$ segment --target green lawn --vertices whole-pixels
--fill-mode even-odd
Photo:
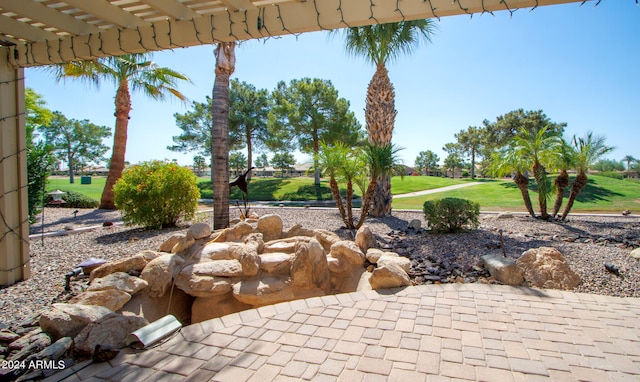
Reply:
[[[421,210],[425,201],[438,198],[453,197],[468,199],[479,202],[482,210],[525,212],[519,190],[512,181],[500,180],[481,180],[483,184],[445,192],[409,198],[393,199],[393,209],[410,209]],[[620,180],[599,176],[591,175],[587,186],[583,190],[575,203],[572,212],[620,212],[626,209],[640,212],[640,183],[627,180]],[[328,182],[323,181],[318,189],[314,186],[312,178],[257,178],[253,177],[249,187],[250,200],[261,201],[308,200],[331,200],[331,195]],[[469,182],[469,179],[455,179],[421,176],[410,176],[402,178],[392,177],[392,190],[394,194],[400,194]],[[74,184],[69,184],[68,177],[49,177],[47,192],[57,189],[77,191],[99,201],[106,178],[93,176],[91,185],[82,185],[78,176]],[[212,199],[212,189],[210,179],[202,177],[198,181],[202,198]],[[538,211],[537,193],[532,182],[530,189],[530,193],[534,209]],[[241,198],[240,191],[234,187],[230,196],[232,200]],[[553,198],[548,201],[549,209],[553,203]],[[360,194],[357,188],[355,193]]]
[[[520,192],[512,181],[486,180],[480,185],[434,194],[409,198],[395,199],[393,203],[393,209],[421,209],[425,201],[439,198],[450,197],[464,198],[478,202],[482,210],[525,212]],[[627,209],[634,211],[640,210],[640,184],[636,182],[619,180],[595,175],[590,175],[588,184],[579,195],[572,209],[575,212],[620,212]],[[530,195],[535,212],[538,212],[538,195],[532,182],[530,189]],[[552,198],[547,201],[548,209],[552,208],[555,198],[555,193]],[[569,189],[564,196],[568,197]]]

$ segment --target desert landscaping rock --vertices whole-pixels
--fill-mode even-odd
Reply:
[[[131,298],[130,294],[118,289],[106,289],[108,290],[90,291],[86,291],[76,296],[69,300],[69,304],[93,305],[102,306],[113,311],[121,309]]]
[[[132,315],[123,315],[112,313],[97,321],[89,324],[80,332],[74,338],[74,350],[79,356],[88,357],[92,357],[97,344],[102,347],[118,349],[125,346],[125,339],[127,335],[141,328],[149,323],[144,317]]]
[[[570,267],[565,258],[556,248],[547,247],[531,248],[515,261],[518,267],[529,285],[542,288],[561,289],[572,289],[579,285],[581,281],[580,276],[575,273]]]
[[[203,239],[209,237],[212,233],[210,225],[206,223],[196,223],[191,225],[188,230],[186,236],[192,238],[196,240]]]
[[[50,309],[42,313],[39,320],[39,324],[43,331],[51,335],[54,340],[64,337],[73,337],[91,322],[95,322],[113,312],[105,307],[100,306],[71,304],[54,304]]]
[[[351,241],[340,241],[335,243],[331,247],[330,252],[331,256],[337,258],[346,260],[349,263],[353,265],[364,265],[365,256],[364,254],[356,243]]]
[[[171,286],[174,277],[177,272],[184,264],[184,259],[178,255],[172,254],[164,254],[149,262],[142,271],[140,277],[148,283],[148,294],[152,297],[159,297],[165,295]]]
[[[94,278],[87,289],[89,291],[96,291],[114,289],[128,293],[132,295],[147,287],[148,282],[138,277],[132,276],[123,272],[115,272],[101,278]]]
[[[516,264],[515,260],[507,258],[502,255],[490,254],[482,257],[485,266],[493,278],[506,285],[517,286],[521,285],[524,281],[522,273]]]

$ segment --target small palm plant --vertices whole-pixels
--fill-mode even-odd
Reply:
[[[615,149],[605,144],[606,139],[604,135],[594,136],[590,130],[585,137],[578,138],[575,136],[573,137],[574,149],[574,157],[577,174],[572,186],[568,200],[561,218],[564,222],[578,195],[587,184],[588,180],[587,173],[589,167],[605,154]]]
[[[528,189],[529,183],[529,179],[525,175],[528,168],[528,164],[517,151],[512,148],[514,147],[508,147],[505,149],[495,153],[492,157],[491,164],[488,170],[492,176],[501,177],[511,173],[514,181],[521,193],[525,207],[531,217],[535,217],[535,215]]]
[[[552,167],[558,169],[559,173],[554,181],[554,188],[556,192],[556,197],[553,208],[552,218],[556,217],[562,205],[565,191],[570,183],[569,175],[567,170],[574,166],[574,158],[571,146],[563,139],[561,145],[559,154],[552,163]]]

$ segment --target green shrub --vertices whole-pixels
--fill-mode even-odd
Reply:
[[[59,190],[67,193],[61,197],[66,201],[62,204],[55,205],[56,207],[65,208],[97,208],[99,204],[98,201],[83,194],[75,191],[67,190]],[[45,200],[48,205],[53,199],[52,196],[47,194]]]
[[[132,167],[124,171],[122,178],[117,181],[114,187],[114,201],[117,208],[121,210],[124,222],[128,224],[136,224],[149,228],[162,228],[175,226],[178,220],[182,218],[186,220],[193,219],[196,211],[200,195],[195,174],[189,170],[176,164],[158,161],[149,161]]]
[[[479,204],[465,199],[453,198],[443,198],[424,202],[424,211],[427,224],[431,231],[437,233],[444,233],[457,232],[465,228],[477,229],[479,225]]]
[[[615,171],[606,171],[599,174],[599,175],[607,177],[616,179],[623,180],[624,178],[623,174],[620,173]]]

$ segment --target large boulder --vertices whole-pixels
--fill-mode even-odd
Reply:
[[[185,236],[184,234],[173,234],[173,235],[163,242],[158,249],[159,252],[171,253],[175,245],[186,237]]]
[[[371,286],[373,290],[394,288],[412,285],[408,275],[400,266],[393,262],[389,262],[383,266],[375,268],[369,280]]]
[[[171,286],[174,277],[184,264],[184,259],[178,255],[167,253],[149,262],[139,277],[148,283],[148,294],[152,297],[161,297],[168,291]]]
[[[131,333],[149,324],[148,320],[143,317],[132,315],[124,315],[112,313],[97,321],[89,324],[74,337],[74,354],[81,357],[92,357],[97,344],[104,348],[111,348],[116,349],[124,347],[126,337]]]
[[[391,252],[385,252],[378,260],[376,264],[380,267],[390,263],[394,263],[401,267],[407,274],[410,270],[411,262],[408,258],[399,256],[397,253]]]
[[[285,275],[289,274],[291,268],[292,260],[292,255],[285,253],[268,253],[259,255],[261,259],[260,262],[260,269],[268,274],[273,275]]]
[[[280,239],[282,235],[283,224],[282,219],[279,215],[272,214],[268,214],[259,218],[257,224],[257,230],[263,234],[265,242]]]
[[[516,260],[517,266],[522,273],[524,278],[529,285],[542,288],[559,289],[569,290],[574,288],[581,283],[580,276],[571,270],[565,258],[556,248],[548,247],[541,247],[539,248],[531,249],[524,252],[521,257]]]
[[[127,272],[132,271],[141,272],[148,263],[149,262],[160,255],[161,253],[149,250],[145,250],[131,257],[107,263],[93,270],[90,274],[90,279],[91,281],[97,278],[102,278],[110,274],[117,272]]]
[[[241,244],[226,242],[208,242],[193,259],[195,261],[199,261],[232,260],[240,260],[244,248]]]
[[[56,303],[52,305],[51,309],[43,312],[39,319],[39,324],[43,331],[47,332],[55,340],[65,337],[73,337],[91,322],[95,322],[113,312],[105,307],[100,306]]]
[[[228,293],[232,290],[232,285],[228,277],[218,277],[198,274],[193,271],[193,267],[187,267],[175,277],[175,286],[191,296],[198,297],[211,297],[223,294]]]
[[[242,303],[256,307],[274,304],[293,300],[295,297],[291,288],[287,281],[279,278],[268,277],[258,280],[244,280],[233,285],[233,297]]]
[[[313,232],[313,237],[322,245],[326,252],[330,252],[331,246],[336,243],[342,240],[337,234],[331,231],[323,229],[314,229]]]
[[[113,311],[115,311],[123,307],[131,298],[130,294],[117,289],[107,289],[109,290],[91,291],[86,291],[74,297],[67,302],[71,304],[92,305],[105,307]]]
[[[274,240],[264,244],[264,246],[261,252],[262,254],[271,253],[286,253],[291,254],[295,253],[296,245],[301,242],[309,242],[312,237],[304,236],[293,236],[277,240]]]
[[[345,241],[339,241],[335,243],[331,246],[330,253],[332,257],[343,259],[349,263],[353,265],[363,265],[365,260],[365,256],[364,254],[355,242],[349,241],[343,240]]]
[[[375,248],[377,244],[376,240],[371,230],[368,226],[361,226],[357,231],[355,237],[355,242],[364,254],[370,248]]]
[[[636,248],[630,252],[630,255],[632,258],[640,260],[640,248]]]
[[[210,226],[206,223],[196,223],[191,225],[186,234],[186,238],[192,238],[196,240],[207,238],[211,235],[212,231]]]
[[[87,289],[89,291],[97,291],[115,289],[128,293],[132,295],[148,286],[148,282],[138,277],[132,276],[123,272],[115,272],[101,278],[94,278]]]
[[[257,275],[260,269],[260,263],[261,259],[259,255],[264,246],[263,237],[261,233],[254,233],[245,237],[244,245],[244,249],[240,259],[244,276],[247,277]]]
[[[31,354],[40,352],[47,347],[51,345],[51,337],[45,333],[39,332],[32,335],[27,336],[23,337],[24,344],[17,352],[13,352],[8,356],[7,360],[12,361],[20,361],[25,359]]]
[[[327,291],[329,287],[329,273],[326,253],[318,241],[313,239],[308,243],[299,243],[296,253],[292,261],[291,270],[291,285],[297,288],[318,288],[322,290]]]
[[[514,260],[505,257],[497,254],[490,254],[482,256],[482,259],[486,268],[494,279],[505,285],[517,286],[522,284],[524,280],[522,273]]]

